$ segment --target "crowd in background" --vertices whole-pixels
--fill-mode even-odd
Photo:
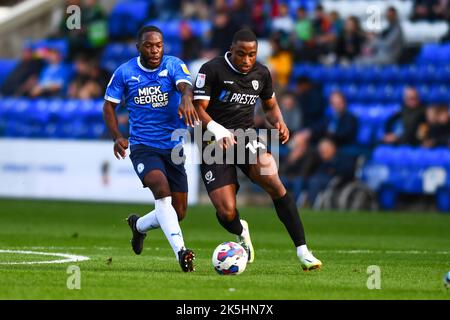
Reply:
[[[225,52],[229,49],[233,34],[242,27],[250,27],[260,39],[269,39],[271,46],[271,54],[267,61],[271,69],[277,90],[283,90],[289,82],[294,63],[348,64],[349,63],[367,65],[401,63],[404,38],[396,9],[392,6],[386,11],[387,26],[378,33],[362,31],[360,18],[353,16],[342,19],[336,11],[326,12],[319,2],[313,12],[309,12],[303,7],[298,7],[294,16],[285,1],[273,0],[257,0],[253,1],[239,0],[181,0],[167,2],[155,0],[147,16],[158,20],[183,19],[211,20],[212,24],[210,32],[203,38],[196,36],[188,23],[181,23],[179,29],[182,50],[179,57],[188,62],[203,61]],[[60,96],[84,98],[99,98],[104,87],[104,79],[109,76],[105,70],[101,70],[99,60],[104,49],[109,42],[119,41],[131,41],[135,39],[108,39],[108,16],[97,0],[67,0],[65,6],[76,5],[81,7],[81,29],[70,29],[66,25],[66,20],[70,13],[63,15],[50,38],[64,38],[69,42],[68,50],[64,55],[50,48],[45,50],[26,47],[20,62],[1,91],[2,95],[30,96]],[[426,1],[416,0],[411,19],[448,20],[450,16],[450,1]],[[79,86],[82,79],[88,79],[89,85]]]
[[[291,139],[286,154],[282,155],[280,170],[286,182],[297,196],[301,190],[307,190],[308,197],[307,202],[313,203],[318,193],[337,175],[351,180],[355,170],[357,153],[340,151],[350,150],[356,143],[358,120],[347,108],[346,97],[339,91],[333,92],[328,98],[324,97],[321,85],[306,77],[292,79],[291,72],[295,63],[382,65],[400,63],[405,42],[397,11],[394,7],[389,7],[385,13],[387,26],[378,33],[362,31],[360,18],[353,16],[342,19],[336,11],[326,12],[319,3],[312,12],[300,6],[293,16],[286,3],[279,1],[256,0],[251,2],[244,0],[182,0],[177,1],[155,1],[147,17],[168,20],[173,18],[207,20],[212,21],[212,27],[207,37],[201,38],[196,36],[188,23],[181,23],[179,32],[182,46],[180,58],[194,65],[228,51],[234,32],[243,27],[250,27],[260,39],[268,39],[271,46],[271,53],[266,62],[272,72],[276,94],[283,114],[291,133]],[[96,0],[68,0],[65,5],[79,5],[82,9],[82,29],[70,31],[65,25],[65,16],[52,36],[66,38],[69,43],[69,50],[65,53],[49,48],[35,50],[32,46],[25,47],[20,61],[0,90],[3,96],[41,97],[61,97],[79,99],[101,99],[111,74],[100,66],[99,60],[106,44],[111,41],[129,41],[134,39],[109,39],[107,32],[108,16]],[[424,106],[416,89],[411,87],[404,90],[402,109],[388,119],[380,144],[407,144],[426,147],[449,146],[450,128],[448,105]],[[426,1],[416,0],[411,20],[448,20],[450,16],[450,1]],[[260,129],[265,126],[260,109],[256,115],[256,124]],[[120,119],[122,126],[126,126],[126,116]]]

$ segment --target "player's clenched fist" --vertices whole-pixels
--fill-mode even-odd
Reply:
[[[279,130],[279,133],[280,141],[284,144],[288,141],[289,137],[289,131],[285,123],[283,122],[279,122],[275,123],[274,127]]]
[[[118,138],[114,141],[114,154],[116,158],[120,160],[120,158],[121,156],[123,160],[126,156],[126,149],[128,149],[128,140],[122,137]]]

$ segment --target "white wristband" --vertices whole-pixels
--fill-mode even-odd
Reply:
[[[218,123],[212,120],[210,121],[209,121],[207,125],[207,129],[212,133],[213,133],[216,140],[217,141],[223,138],[232,136],[230,131],[229,131],[224,127]]]

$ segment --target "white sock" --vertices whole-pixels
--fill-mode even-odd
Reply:
[[[309,254],[309,251],[306,245],[307,244],[299,246],[297,248],[297,256],[300,257],[305,256],[303,255]]]
[[[184,241],[176,212],[172,205],[172,197],[171,196],[162,198],[155,201],[156,218],[159,222],[160,226],[169,242],[174,252],[177,259],[178,259],[178,252],[184,247]]]
[[[139,218],[136,223],[137,230],[142,233],[145,233],[150,230],[159,228],[160,226],[159,222],[156,216],[156,209],[153,210],[147,214]]]

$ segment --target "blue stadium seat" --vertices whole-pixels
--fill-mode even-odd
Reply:
[[[175,38],[180,39],[180,21],[179,19],[175,19],[166,21],[162,21],[158,19],[154,19],[146,22],[145,25],[153,25],[159,28],[162,32],[165,38],[165,39],[170,38]]]
[[[398,82],[400,78],[400,69],[398,66],[394,65],[383,67],[376,80],[380,82],[378,83],[385,84],[392,84]]]
[[[103,54],[101,58],[101,66],[110,72],[114,72],[116,68],[130,59],[138,55],[136,48],[134,43],[112,43],[107,45],[107,47],[103,50]]]
[[[431,103],[440,103],[447,104],[450,100],[450,90],[448,86],[446,85],[438,85],[440,86],[436,86],[432,87],[429,93],[427,101]]]
[[[395,148],[395,147],[387,145],[383,145],[376,148],[373,153],[372,157],[372,161],[377,164],[389,164],[389,159],[393,153]]]
[[[438,188],[438,189],[436,193],[436,203],[437,207],[441,212],[450,213],[450,186],[445,186]]]
[[[447,63],[447,64],[437,66],[436,71],[435,69],[434,81],[436,81],[438,83],[449,83],[450,81],[450,64]]]
[[[59,52],[63,58],[64,59],[66,59],[68,55],[69,51],[69,45],[67,39],[61,38],[63,39],[50,39],[32,40],[27,40],[25,46],[32,49],[33,50],[37,50],[45,48],[59,51]]]
[[[13,70],[17,64],[18,61],[15,59],[0,59],[0,88],[9,75]]]
[[[151,5],[151,1],[123,1],[117,3],[113,8],[109,17],[109,30],[110,36],[114,38],[131,37],[135,37],[139,29],[145,22],[148,16],[149,10]]]
[[[194,35],[201,38],[205,36],[212,28],[212,24],[210,21],[200,20],[191,20],[187,22],[190,24],[188,25],[190,25]]]
[[[440,56],[439,51],[441,50],[441,46],[439,44],[429,43],[430,44],[425,44],[423,45],[419,54],[416,60],[418,64],[435,63],[439,63],[440,61]]]

